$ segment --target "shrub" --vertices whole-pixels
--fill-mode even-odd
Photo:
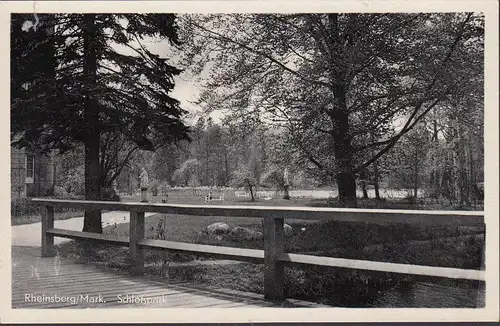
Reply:
[[[120,197],[119,196],[113,188],[109,187],[106,187],[101,189],[101,200],[106,201],[120,201]]]
[[[59,186],[55,186],[54,189],[54,196],[57,198],[66,199],[64,198],[69,198],[70,196],[69,194],[64,187]]]
[[[54,189],[54,196],[48,196],[49,198],[52,197],[59,199],[83,199],[84,197],[83,195],[79,195],[72,193],[67,192],[65,188],[60,186],[55,186]]]
[[[67,193],[78,196],[83,196],[85,192],[84,166],[80,166],[80,167],[70,170],[63,178],[60,185],[64,188]]]
[[[39,207],[34,205],[29,198],[18,198],[20,199],[15,199],[11,201],[11,215],[13,218],[23,216],[28,216],[39,215],[40,213]]]
[[[157,196],[158,194],[158,188],[157,184],[153,184],[151,187],[152,196]]]
[[[285,268],[285,294],[287,297],[311,301],[318,301],[322,303],[339,307],[364,307],[368,306],[384,293],[383,291],[397,286],[405,277],[396,275],[366,271],[360,271],[319,267],[310,266],[299,269],[293,268]]]

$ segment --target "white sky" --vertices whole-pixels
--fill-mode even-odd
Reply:
[[[189,74],[189,72],[185,71],[175,78],[175,87],[171,94],[176,99],[181,102],[181,107],[193,114],[202,112],[202,109],[194,103],[199,97],[202,88],[203,87],[196,82],[196,78]],[[180,68],[183,68],[177,65],[179,58],[172,54],[171,48],[168,41],[156,41],[154,42],[145,40],[143,43],[150,51],[161,56],[169,59],[170,63]],[[220,121],[222,114],[216,111],[211,113],[210,116],[216,121]],[[190,123],[194,121],[187,119]]]

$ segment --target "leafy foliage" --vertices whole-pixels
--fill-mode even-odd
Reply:
[[[308,161],[308,169],[317,170],[316,175],[325,180],[336,181],[346,205],[355,204],[354,174],[368,167],[388,152],[407,133],[432,110],[457,98],[482,91],[481,59],[483,52],[483,17],[469,13],[435,14],[239,14],[192,15],[184,17],[185,32],[182,37],[191,45],[190,54],[186,56],[186,62],[196,75],[209,68],[211,76],[199,102],[209,111],[215,108],[228,112],[234,120],[244,124],[273,123],[284,132],[291,157],[303,164]]]
[[[264,174],[261,179],[261,184],[265,186],[272,187],[276,188],[276,190],[283,190],[285,186],[285,181],[283,175],[283,170],[278,168],[279,167],[270,167]]]
[[[173,173],[172,180],[179,185],[183,185],[185,186],[189,185],[191,186],[195,186],[199,185],[198,177],[200,164],[199,164],[198,160],[194,159],[190,159],[186,161]]]

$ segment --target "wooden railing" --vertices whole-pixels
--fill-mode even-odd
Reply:
[[[429,211],[327,208],[249,206],[227,206],[166,204],[108,202],[74,200],[32,199],[36,205],[43,206],[42,221],[42,243],[41,254],[45,257],[55,255],[54,236],[105,243],[129,247],[131,260],[131,274],[140,275],[144,273],[144,249],[182,251],[212,257],[246,261],[256,263],[264,263],[264,291],[266,299],[277,301],[284,300],[284,264],[300,264],[375,271],[457,279],[485,280],[485,270],[471,270],[393,263],[316,256],[288,253],[284,252],[284,219],[354,221],[377,224],[400,223],[462,226],[484,226],[484,212],[470,211]],[[264,218],[264,250],[246,249],[147,239],[145,237],[145,212],[206,216],[224,216]],[[54,228],[54,206],[85,209],[130,212],[130,230],[129,237],[66,230]]]

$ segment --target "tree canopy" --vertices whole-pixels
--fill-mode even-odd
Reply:
[[[354,176],[385,154],[429,113],[454,99],[474,93],[482,94],[483,21],[481,16],[470,13],[408,14],[237,14],[192,15],[183,17],[184,37],[190,45],[190,52],[186,57],[186,64],[197,74],[208,68],[210,77],[200,101],[209,111],[215,109],[225,110],[237,121],[273,123],[287,131],[286,139],[293,157],[308,162],[309,168],[337,182],[341,199],[346,206],[356,206]]]
[[[144,149],[153,149],[158,141],[162,143],[185,138],[188,130],[180,120],[185,111],[180,108],[178,101],[169,95],[174,86],[174,77],[180,73],[179,69],[169,64],[167,59],[149,51],[143,44],[145,38],[152,37],[168,40],[172,46],[180,45],[176,30],[175,15],[159,14],[134,14],[128,15],[106,14],[100,15],[58,14],[54,15],[39,15],[40,22],[36,31],[32,29],[23,32],[22,27],[29,15],[12,15],[12,61],[12,134],[23,135],[13,144],[24,145],[36,142],[43,135],[45,149],[68,149],[80,142],[86,142],[89,130],[101,133],[118,131]],[[85,100],[87,96],[94,99],[98,108],[98,120],[91,124],[85,115]],[[91,50],[95,58],[95,75],[84,71],[85,56]],[[91,46],[83,43],[92,43],[92,49],[83,48]],[[27,89],[19,86],[29,84]]]

